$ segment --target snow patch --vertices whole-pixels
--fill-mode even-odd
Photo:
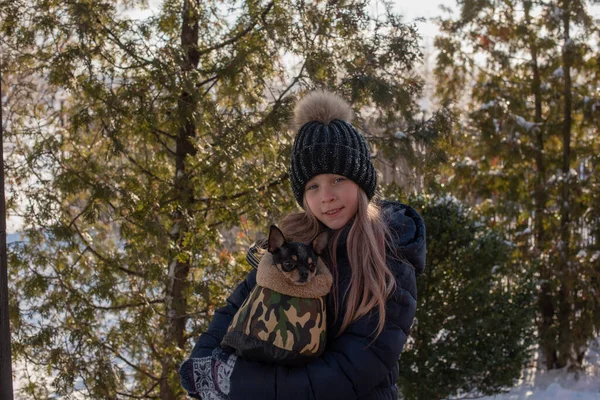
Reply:
[[[539,125],[538,123],[530,122],[526,120],[522,117],[520,116],[516,116],[515,119],[517,124],[522,127],[528,131]]]
[[[563,66],[559,67],[553,72],[553,76],[557,78],[561,78],[564,77],[564,71],[562,67]]]
[[[572,38],[568,38],[565,42],[563,46],[563,49],[568,49],[566,48],[572,47],[574,46],[574,42]]]
[[[494,126],[496,134],[497,133],[501,132],[500,131],[500,125],[497,119],[493,119]]]
[[[443,342],[447,337],[449,333],[446,329],[441,329],[438,333],[434,339],[433,337],[432,343],[434,344],[439,342]]]
[[[480,110],[486,110],[495,106],[496,105],[496,101],[494,100],[492,100],[487,103],[483,104],[479,109]]]
[[[531,234],[532,232],[531,228],[527,228],[522,231],[518,232],[515,233],[515,236],[519,236]]]
[[[480,400],[547,400],[551,399],[570,400],[598,400],[600,396],[600,337],[590,341],[583,363],[584,370],[578,374],[570,373],[565,369],[548,371],[542,368],[541,363],[537,362],[539,369],[534,366],[525,370],[516,386],[506,393],[494,396],[481,397]]]
[[[463,160],[457,163],[458,166],[477,167],[477,162],[473,160],[469,157],[465,157]]]
[[[394,135],[395,138],[398,139],[407,139],[407,135],[403,132],[401,131],[397,131]]]
[[[563,15],[563,10],[560,8],[555,6],[552,11],[551,15],[549,16],[556,22],[560,22]]]

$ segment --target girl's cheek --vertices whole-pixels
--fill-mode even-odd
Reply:
[[[311,212],[310,213],[314,215],[312,204],[313,200],[307,193],[304,197],[304,205],[307,210]]]

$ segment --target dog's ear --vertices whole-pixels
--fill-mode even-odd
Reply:
[[[271,225],[270,230],[268,241],[268,250],[271,254],[277,249],[283,246],[286,242],[284,235],[278,227],[274,225]]]
[[[329,237],[329,233],[328,231],[324,231],[315,237],[312,242],[312,247],[315,252],[319,255],[322,255],[324,251],[327,246]]]

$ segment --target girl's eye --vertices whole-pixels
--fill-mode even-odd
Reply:
[[[344,181],[347,179],[343,177],[339,177],[335,179],[334,182],[337,183],[342,182],[340,181]]]
[[[318,185],[314,184],[309,186],[306,188],[307,191],[316,189],[318,187],[316,186]]]

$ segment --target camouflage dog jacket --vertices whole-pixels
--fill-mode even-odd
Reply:
[[[221,344],[225,348],[234,348],[237,355],[247,359],[290,365],[305,364],[324,352],[326,341],[326,311],[325,296],[329,293],[333,277],[321,258],[317,265],[317,273],[307,285],[297,286],[288,281],[279,269],[272,264],[272,255],[266,252],[258,265],[256,285],[235,315]]]

